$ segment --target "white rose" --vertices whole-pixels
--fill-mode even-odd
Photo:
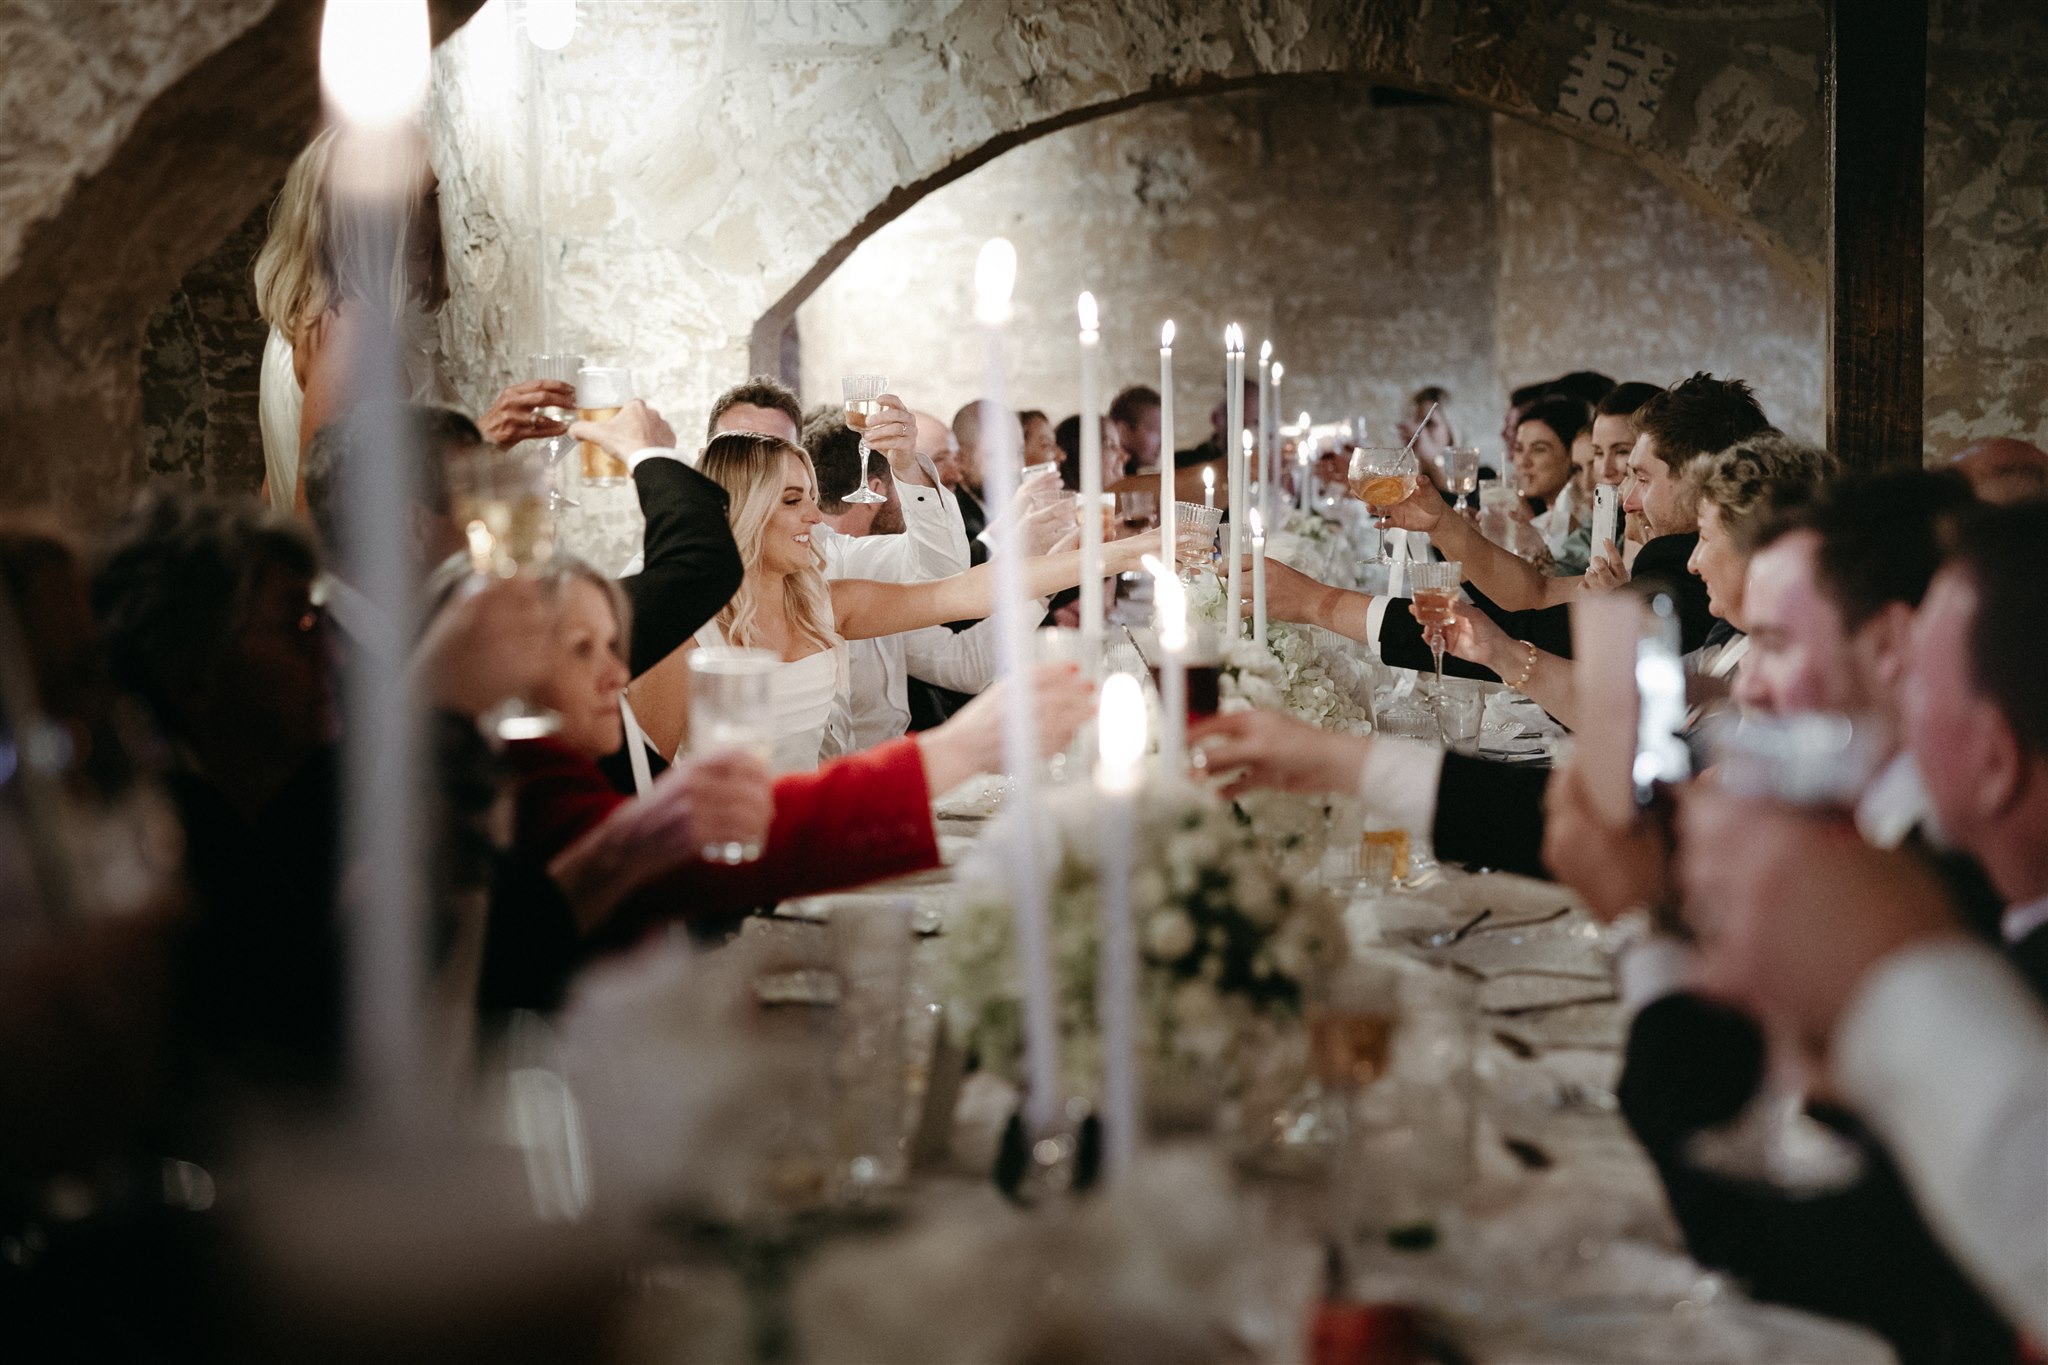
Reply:
[[[1179,909],[1169,909],[1155,912],[1147,918],[1144,933],[1145,946],[1150,956],[1162,961],[1175,961],[1185,956],[1196,945],[1196,930],[1189,916]]]

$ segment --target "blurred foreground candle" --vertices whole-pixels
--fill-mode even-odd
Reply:
[[[1312,488],[1314,481],[1314,462],[1317,451],[1317,440],[1313,433],[1311,415],[1305,411],[1300,414],[1298,425],[1302,433],[1297,441],[1298,488],[1299,510],[1306,513],[1312,509]]]
[[[1186,771],[1186,718],[1187,712],[1185,658],[1188,642],[1185,592],[1171,559],[1162,562],[1147,555],[1143,563],[1155,582],[1155,623],[1162,722],[1160,751],[1162,772],[1169,781],[1177,781]]]
[[[409,530],[419,459],[397,405],[405,398],[398,319],[376,303],[404,296],[405,225],[426,163],[423,135],[415,121],[428,89],[430,41],[425,0],[327,0],[321,27],[320,72],[329,113],[339,124],[331,214],[352,258],[339,266],[362,290],[361,327],[343,364],[345,403],[368,427],[357,451],[366,468],[347,482],[341,512],[350,529],[340,572],[400,640],[417,637],[419,572]],[[419,806],[424,732],[421,706],[404,660],[367,649],[351,651],[344,681],[347,715],[342,826],[345,865],[351,868],[346,905],[350,1061],[370,1122],[388,1131],[408,1128],[420,1118],[426,886]]]
[[[1082,292],[1078,299],[1081,404],[1079,441],[1081,516],[1080,630],[1085,673],[1092,679],[1099,676],[1103,649],[1104,611],[1102,584],[1102,515],[1103,465],[1101,451],[1101,424],[1097,388],[1099,334],[1097,301],[1091,292]]]
[[[1205,466],[1202,471],[1202,480],[1204,491],[1204,506],[1212,510],[1215,506],[1215,470],[1213,466]]]
[[[1169,318],[1161,329],[1160,356],[1161,445],[1159,455],[1161,530],[1160,558],[1167,564],[1173,564],[1176,558],[1174,505],[1178,499],[1175,456],[1172,346],[1175,335],[1175,324]]]
[[[1098,719],[1099,765],[1096,782],[1101,798],[1102,842],[1100,901],[1102,915],[1097,1008],[1103,1054],[1102,1124],[1105,1138],[1105,1170],[1113,1180],[1130,1170],[1139,1142],[1139,1086],[1137,1060],[1139,962],[1130,899],[1135,807],[1142,784],[1142,763],[1148,740],[1144,703],[1137,679],[1125,672],[1109,676],[1102,689]]]
[[[1282,483],[1280,475],[1282,467],[1281,432],[1277,416],[1281,399],[1280,393],[1285,366],[1276,360],[1272,366],[1268,398],[1261,408],[1260,425],[1264,434],[1261,471],[1261,486],[1265,493],[1261,503],[1262,514],[1270,524],[1274,521],[1280,505]]]
[[[1264,520],[1259,510],[1255,508],[1250,511],[1253,576],[1253,637],[1257,648],[1264,650],[1267,644],[1265,537]]]
[[[1226,424],[1223,438],[1228,501],[1227,641],[1234,643],[1242,633],[1243,612],[1242,593],[1242,562],[1247,495],[1246,463],[1243,443],[1243,404],[1244,348],[1242,329],[1235,322],[1226,328]]]
[[[1022,836],[1012,842],[1017,955],[1024,1014],[1024,1039],[1028,1087],[1023,1110],[1033,1139],[1051,1132],[1059,1109],[1058,1037],[1047,910],[1047,887],[1040,857],[1042,812],[1037,798],[1038,737],[1032,680],[1031,624],[1024,616],[1023,536],[1013,533],[999,538],[994,546],[998,671],[1005,681],[1004,756]],[[984,244],[976,266],[977,317],[984,327],[985,344],[983,469],[991,523],[1001,517],[1015,496],[1020,476],[1019,431],[1006,409],[1005,335],[1016,271],[1016,254],[1011,242],[998,237]]]
[[[1265,418],[1272,406],[1272,342],[1267,339],[1262,342],[1258,357],[1257,399],[1258,416],[1254,424],[1255,430],[1254,457],[1250,463],[1252,482],[1248,490],[1255,506],[1263,510],[1266,506],[1268,474],[1267,467],[1267,433]]]

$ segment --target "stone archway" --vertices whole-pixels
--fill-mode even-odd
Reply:
[[[1820,6],[1800,0],[1700,6],[1675,0],[1558,2],[1269,0],[1253,5],[1132,0],[1111,7],[1080,0],[1004,4],[759,0],[748,6],[600,10],[546,71],[550,98],[573,110],[574,131],[546,145],[557,340],[580,350],[630,353],[650,370],[650,387],[693,423],[704,402],[748,368],[771,368],[784,322],[804,296],[864,238],[930,190],[1045,132],[1151,100],[1305,75],[1338,75],[1477,103],[1624,152],[1691,197],[1716,205],[1810,279],[1822,245],[1822,145],[1815,59],[1822,33]],[[457,385],[474,400],[502,380],[538,327],[519,299],[538,296],[531,270],[505,244],[531,238],[523,154],[504,115],[459,91],[482,89],[493,41],[479,21],[442,50],[443,196],[470,231],[456,251],[457,301],[446,334]]]

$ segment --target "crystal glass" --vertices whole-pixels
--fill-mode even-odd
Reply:
[[[861,433],[859,445],[860,466],[854,489],[843,500],[849,504],[872,504],[886,502],[886,497],[868,488],[866,474],[871,450],[865,434],[867,424],[883,410],[878,400],[887,387],[886,377],[873,374],[843,376],[842,385],[845,420],[849,427]]]
[[[1352,451],[1348,473],[1350,495],[1376,509],[1400,504],[1415,492],[1419,476],[1419,463],[1412,451],[1406,448],[1380,448],[1360,445]],[[1391,564],[1383,539],[1377,562]]]
[[[1154,491],[1127,491],[1115,494],[1118,520],[1127,531],[1139,531],[1158,527],[1158,493]]]
[[[631,371],[622,367],[586,365],[577,372],[576,419],[588,422],[602,422],[616,416],[623,406],[638,396]],[[578,445],[583,482],[598,487],[616,486],[628,480],[629,472],[625,460],[586,440]]]
[[[1308,984],[1304,1010],[1308,1036],[1308,1069],[1301,1086],[1272,1112],[1257,1158],[1285,1173],[1305,1175],[1333,1173],[1350,1141],[1354,1106],[1360,1093],[1386,1074],[1399,1016],[1398,975],[1386,965],[1368,960],[1347,960],[1328,969]]]
[[[1484,698],[1480,682],[1469,679],[1445,679],[1437,685],[1437,710],[1444,740],[1448,747],[1462,753],[1476,753],[1479,742],[1484,710]]]
[[[547,492],[549,480],[545,457],[526,447],[503,452],[486,446],[451,457],[446,464],[451,514],[464,535],[473,575],[473,590],[480,590],[490,578],[512,578],[541,566],[552,556],[554,528]],[[500,704],[480,719],[482,726],[505,740],[538,738],[560,729],[560,715],[517,697]]]
[[[1470,498],[1477,490],[1480,450],[1476,447],[1456,447],[1446,450],[1443,460],[1445,478],[1450,490],[1457,496],[1456,508],[1460,511],[1468,510]]]
[[[745,751],[772,765],[775,731],[774,676],[782,661],[772,651],[733,647],[698,647],[687,654],[690,677],[690,749],[693,754]],[[758,843],[725,842],[705,845],[700,852],[707,862],[735,865],[755,861],[763,851]]]
[[[553,380],[574,386],[585,363],[584,356],[565,353],[538,353],[528,356],[528,373],[535,379]],[[577,443],[565,433],[549,439],[545,444],[547,463],[553,477],[548,496],[551,510],[581,506],[560,490],[560,465]],[[542,410],[553,420],[567,424],[576,420],[575,411],[568,409],[550,407]]]
[[[1442,658],[1445,645],[1445,631],[1455,618],[1455,607],[1462,581],[1462,565],[1454,561],[1428,561],[1411,564],[1412,609],[1418,622],[1424,626],[1433,657],[1436,685],[1439,738],[1443,738],[1441,702],[1443,690]]]
[[[1222,509],[1178,501],[1174,505],[1176,536],[1176,557],[1182,581],[1192,581],[1197,572],[1213,567],[1216,550],[1216,539],[1222,516]]]

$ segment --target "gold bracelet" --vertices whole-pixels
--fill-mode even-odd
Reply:
[[[1507,681],[1507,686],[1518,691],[1523,690],[1533,673],[1539,651],[1532,642],[1521,641],[1526,653],[1524,664],[1518,677]]]

